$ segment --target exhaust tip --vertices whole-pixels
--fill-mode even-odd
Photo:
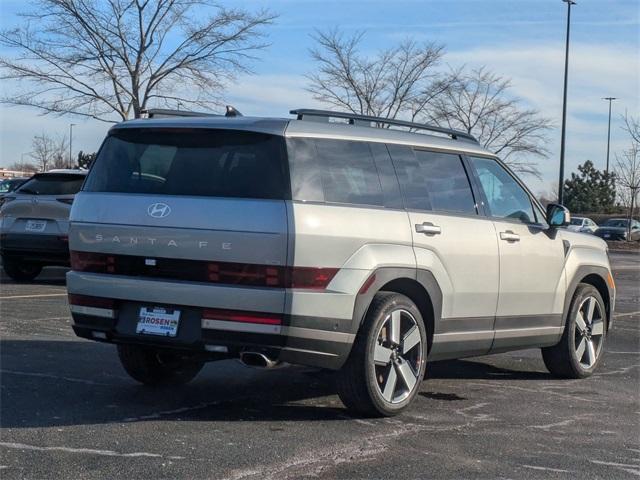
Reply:
[[[245,365],[250,367],[259,368],[272,368],[278,365],[278,361],[269,357],[263,353],[259,352],[250,352],[246,351],[240,353],[240,361]]]

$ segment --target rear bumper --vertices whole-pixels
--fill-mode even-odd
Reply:
[[[66,236],[58,235],[26,234],[4,233],[0,235],[0,252],[3,256],[23,259],[24,260],[33,261],[49,265],[58,265],[69,266],[69,253],[68,240]]]
[[[244,350],[269,352],[271,356],[288,363],[338,370],[346,361],[355,337],[351,330],[354,298],[348,295],[331,292],[306,292],[296,295],[281,289],[242,288],[225,285],[208,285],[192,282],[172,282],[70,271],[67,275],[68,293],[115,299],[114,309],[71,306],[74,332],[80,337],[100,341],[156,346],[160,348],[172,348],[205,353],[225,351],[232,357]],[[180,309],[181,313],[180,323],[176,337],[171,338],[135,333],[141,306],[163,306]],[[284,305],[289,305],[282,317],[282,325],[269,325],[202,318],[206,308],[262,312],[282,312]],[[334,306],[342,302],[344,308]]]

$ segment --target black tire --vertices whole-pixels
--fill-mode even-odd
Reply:
[[[581,283],[577,288],[571,302],[565,328],[560,342],[554,346],[541,349],[544,362],[549,372],[558,377],[576,379],[590,377],[602,361],[607,331],[607,319],[604,301],[596,288],[589,284]],[[594,299],[596,303],[591,324],[588,319],[588,303],[589,299]],[[579,318],[582,323],[586,323],[588,329],[583,329],[579,324]],[[595,361],[591,362],[591,351],[595,352]],[[580,349],[584,339],[587,349]],[[589,342],[591,342],[592,350],[588,348]],[[594,333],[602,331],[601,336]]]
[[[118,352],[121,363],[128,374],[137,381],[148,386],[166,386],[186,384],[194,378],[202,369],[204,362],[187,355],[165,350],[161,350],[135,345],[118,345]]]
[[[399,414],[409,406],[419,390],[420,384],[425,372],[427,349],[427,335],[423,319],[416,305],[406,296],[390,292],[380,292],[374,297],[358,333],[348,360],[338,373],[337,383],[339,396],[347,408],[354,414],[370,417],[391,416]],[[387,326],[393,311],[401,312],[402,317],[398,325],[406,326],[407,330],[397,345],[384,340],[382,335],[391,335],[392,326]],[[391,387],[390,401],[384,397],[383,390],[389,382],[393,370],[394,379],[405,389],[394,398],[395,387]],[[393,352],[389,363],[384,366],[375,361],[376,346]],[[410,331],[414,342],[416,333],[413,328],[417,328],[420,342],[405,354],[403,350]],[[403,379],[407,372],[407,364],[416,378],[411,388]]]
[[[3,268],[6,274],[12,279],[18,282],[26,282],[33,281],[42,271],[42,265],[35,263],[12,258],[2,257]]]

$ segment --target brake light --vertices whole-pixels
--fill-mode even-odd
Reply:
[[[68,300],[70,305],[89,307],[109,309],[113,309],[115,306],[115,300],[109,298],[88,296],[82,295],[72,294],[68,294]]]
[[[227,263],[207,263],[207,281],[217,283],[240,284],[281,288],[324,289],[329,284],[338,271],[338,268],[292,267]]]
[[[251,323],[271,325],[282,325],[282,317],[278,315],[269,313],[262,313],[239,311],[212,309],[205,309],[202,315],[202,319],[239,322],[246,323]]]
[[[111,255],[87,252],[71,251],[70,256],[71,269],[77,271],[97,273],[115,273],[115,257]]]
[[[327,287],[338,271],[340,269],[334,268],[295,267],[290,267],[288,270],[288,280],[286,283],[286,288],[319,289],[323,289]]]

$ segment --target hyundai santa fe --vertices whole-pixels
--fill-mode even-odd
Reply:
[[[319,110],[294,110],[292,119],[206,116],[137,119],[112,127],[72,208],[69,236],[71,271],[67,274],[69,301],[77,336],[116,344],[121,363],[132,378],[146,385],[174,385],[191,381],[207,361],[234,357],[249,365],[268,368],[281,362],[337,370],[339,396],[349,409],[360,415],[383,416],[398,414],[414,400],[428,362],[539,347],[548,370],[561,378],[589,377],[601,362],[614,304],[615,288],[603,240],[567,230],[570,213],[561,205],[551,205],[545,210],[509,168],[466,133],[413,123]]]

